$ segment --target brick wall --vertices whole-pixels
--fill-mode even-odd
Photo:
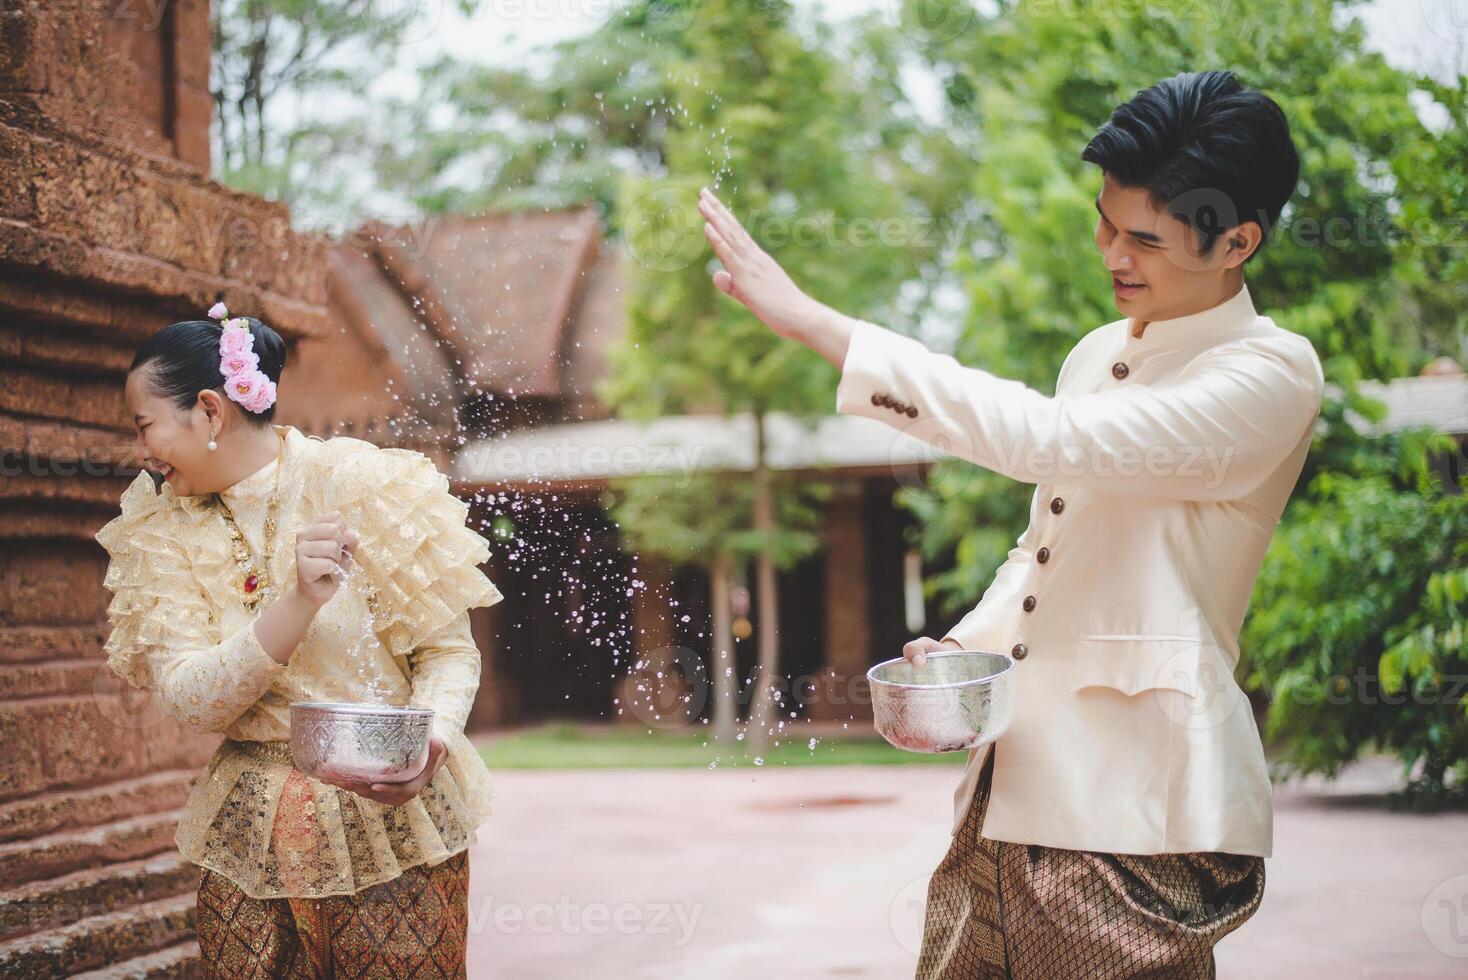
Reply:
[[[137,345],[165,322],[200,316],[216,298],[263,317],[295,343],[329,333],[321,242],[294,234],[287,209],[219,186],[208,179],[208,5],[204,0],[0,1],[0,452],[0,754],[0,977],[56,976],[94,970],[117,976],[179,976],[193,973],[198,952],[190,937],[196,872],[172,851],[176,814],[215,740],[188,733],[112,675],[100,658],[106,627],[105,554],[91,536],[116,513],[118,499],[135,472],[122,397],[125,370]]]

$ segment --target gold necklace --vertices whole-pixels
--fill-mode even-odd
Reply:
[[[241,599],[246,609],[253,609],[265,598],[273,593],[268,570],[268,561],[273,554],[278,522],[280,473],[283,468],[284,436],[277,430],[280,441],[272,494],[268,502],[264,530],[264,556],[257,565],[248,543],[238,526],[230,509],[218,492],[212,495],[230,534],[234,559],[242,574],[240,585]]]

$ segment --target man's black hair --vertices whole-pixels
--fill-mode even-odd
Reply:
[[[1258,222],[1263,234],[1261,249],[1299,180],[1299,159],[1285,115],[1277,103],[1259,91],[1247,87],[1229,70],[1177,74],[1141,91],[1117,109],[1086,146],[1081,159],[1097,165],[1124,187],[1145,189],[1154,206],[1178,218],[1197,232],[1202,252],[1208,253],[1223,230],[1248,221]]]

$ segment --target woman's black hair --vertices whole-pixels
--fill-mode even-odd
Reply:
[[[192,408],[202,390],[215,390],[223,394],[223,376],[220,371],[221,359],[219,349],[222,324],[209,320],[192,320],[173,323],[161,329],[143,345],[133,360],[130,372],[147,366],[149,385],[159,396],[170,399],[180,411]],[[278,333],[260,320],[252,317],[240,317],[246,321],[253,338],[253,349],[258,357],[260,370],[273,382],[278,384],[286,361],[286,346]],[[276,404],[260,412],[241,410],[247,421],[261,426],[269,424],[274,419]]]
[[[1285,114],[1277,103],[1259,91],[1248,88],[1229,70],[1177,74],[1142,91],[1117,108],[1084,149],[1081,159],[1097,165],[1125,187],[1147,189],[1150,201],[1196,231],[1203,253],[1208,253],[1223,230],[1245,222],[1256,221],[1262,230],[1261,249],[1298,182],[1300,163]]]

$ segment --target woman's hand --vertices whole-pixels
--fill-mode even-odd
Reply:
[[[414,799],[431,780],[447,758],[447,745],[436,736],[431,736],[427,763],[421,773],[412,780],[402,783],[364,783],[360,782],[321,780],[328,783],[384,805],[400,806]]]
[[[915,667],[921,668],[926,664],[927,654],[939,649],[952,649],[959,650],[963,649],[961,644],[956,641],[950,640],[939,641],[928,637],[920,637],[905,644],[903,648],[903,656]]]
[[[331,513],[297,533],[296,546],[297,592],[307,601],[319,609],[334,595],[340,583],[342,567],[359,543],[359,535],[347,526],[339,513]]]
[[[297,533],[295,547],[297,579],[295,583],[257,617],[254,630],[262,648],[278,663],[287,666],[320,609],[335,593],[341,580],[343,563],[350,558],[359,542],[357,533],[348,528],[339,514],[333,513]]]
[[[741,303],[779,335],[806,344],[840,368],[850,336],[850,324],[845,317],[805,294],[774,259],[759,246],[722,202],[705,187],[700,194],[699,210],[705,219],[705,235],[724,268],[713,274],[714,286]]]

